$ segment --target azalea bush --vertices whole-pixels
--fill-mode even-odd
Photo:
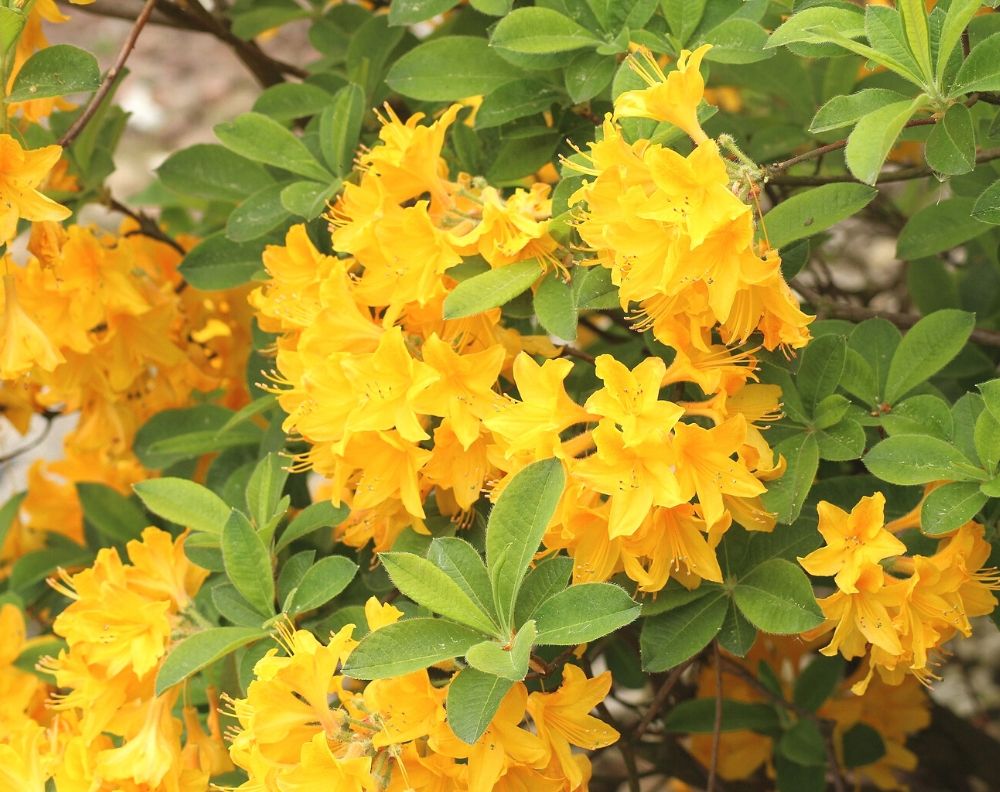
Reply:
[[[959,642],[994,628],[1000,542],[1000,15],[982,1],[699,0],[394,0],[390,3],[249,0],[76,7],[49,0],[4,0],[0,4],[3,128],[0,138],[0,419],[18,436],[1,461],[28,457],[54,421],[69,425],[59,458],[33,460],[22,490],[0,507],[0,789],[32,792],[427,791],[972,789],[994,784],[995,737],[930,698]],[[214,127],[216,141],[173,150],[138,195],[115,195],[107,185],[128,116],[115,101],[134,43],[155,24],[168,24],[192,61],[202,34],[217,36],[261,85],[252,109]],[[47,41],[53,25],[85,26],[94,11],[132,19],[109,70],[83,48]],[[868,274],[886,241],[902,265],[864,290],[843,285],[851,260]],[[282,28],[309,33],[297,62],[275,58],[268,42]]]

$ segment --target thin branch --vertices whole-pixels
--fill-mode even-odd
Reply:
[[[153,218],[146,214],[132,209],[114,198],[109,198],[106,203],[111,210],[121,213],[136,221],[139,227],[138,233],[166,244],[183,256],[187,253],[184,247],[172,237],[165,232]]]
[[[824,317],[844,319],[857,322],[876,317],[885,319],[898,327],[905,329],[912,327],[923,317],[919,315],[871,309],[867,307],[829,299],[797,280],[792,282],[792,287],[817,309],[818,314]],[[1000,348],[1000,331],[996,331],[976,328],[972,332],[969,339],[986,347]]]
[[[768,183],[790,186],[817,186],[831,183],[848,182],[860,182],[857,178],[848,173],[823,176],[810,176],[780,175],[768,178]],[[934,170],[926,166],[915,166],[892,171],[885,171],[879,174],[876,183],[880,184],[910,180],[934,175]],[[1000,148],[980,150],[975,157],[978,164],[1000,159]]]
[[[636,741],[640,740],[665,703],[667,698],[680,679],[682,675],[691,665],[697,661],[698,657],[694,657],[678,666],[671,671],[664,682],[657,691],[653,699],[634,729],[632,737]]]
[[[54,418],[60,413],[54,413],[44,412],[42,414],[46,422],[40,434],[23,446],[0,457],[0,465],[5,464],[30,451],[36,448],[44,442],[50,434]]]
[[[63,136],[58,141],[59,145],[65,148],[80,134],[96,113],[109,92],[135,46],[139,36],[153,12],[155,8],[157,0],[146,0],[112,66],[108,71],[100,85],[88,104]]]
[[[596,364],[596,358],[592,355],[584,351],[568,345],[562,347],[561,356],[575,358],[582,360],[592,365]]]
[[[95,0],[95,2],[73,8],[84,13],[104,18],[126,20],[130,21],[134,20],[142,4],[141,0]],[[167,16],[162,10],[156,8],[148,23],[181,30],[199,31],[202,29],[188,21]]]
[[[711,747],[711,752],[706,792],[715,792],[718,772],[721,742],[723,686],[721,654],[719,648],[718,641],[714,641],[713,645],[715,680],[716,685],[714,718]]]

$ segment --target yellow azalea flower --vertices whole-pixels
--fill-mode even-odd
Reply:
[[[401,329],[395,326],[380,338],[377,349],[369,355],[347,356],[340,362],[356,404],[345,422],[348,432],[360,432],[396,429],[404,440],[416,442],[430,438],[421,424],[415,401],[424,391],[441,377],[430,365],[414,359],[407,348]]]
[[[427,463],[431,456],[431,452],[407,441],[395,432],[362,432],[352,436],[346,447],[343,457],[333,465],[334,492],[339,493],[347,488],[349,480],[353,482],[354,495],[351,507],[361,510],[376,508],[391,498],[398,497],[407,511],[414,517],[424,518],[423,501],[424,497],[418,473]],[[335,502],[339,505],[339,496]]]
[[[451,420],[445,419],[434,432],[434,444],[430,459],[422,473],[427,480],[433,483],[440,497],[441,489],[450,492],[457,506],[463,510],[469,510],[483,493],[487,479],[494,470],[488,459],[488,435],[481,435],[467,448],[463,446],[455,432]]]
[[[684,413],[684,409],[671,402],[659,400],[659,393],[666,370],[664,362],[658,357],[647,357],[631,371],[609,354],[597,356],[595,371],[605,385],[591,395],[584,406],[587,411],[611,420],[620,427],[626,446],[652,440],[665,441],[673,427]]]
[[[17,221],[21,218],[32,221],[64,220],[72,214],[67,208],[44,196],[37,189],[45,180],[62,154],[61,147],[53,145],[33,150],[23,149],[18,141],[8,134],[0,134],[0,244],[10,241],[16,232]]]
[[[577,789],[585,779],[571,752],[571,746],[593,750],[613,744],[621,736],[615,729],[588,713],[609,694],[612,680],[610,672],[606,671],[590,680],[578,666],[568,664],[563,667],[563,678],[560,687],[553,693],[530,693],[527,706],[541,739],[546,742],[560,766],[571,789]]]
[[[622,433],[611,423],[605,420],[592,432],[597,451],[574,466],[572,473],[577,480],[608,496],[610,503],[608,530],[611,538],[630,535],[636,531],[653,506],[675,507],[686,501],[676,472],[678,464],[669,444],[661,442],[649,441],[628,446]]]
[[[21,306],[18,300],[15,276],[7,274],[3,276],[3,291],[4,313],[2,325],[3,334],[0,338],[0,379],[10,380],[15,379],[37,367],[44,371],[51,371],[64,362],[65,358],[46,333]]]
[[[426,340],[421,349],[424,364],[439,375],[415,399],[415,409],[425,414],[445,417],[465,451],[480,438],[482,419],[493,411],[500,399],[493,389],[504,365],[505,351],[501,345],[495,345],[481,352],[459,354],[450,343],[441,340],[435,332]]]
[[[4,735],[0,739],[0,789],[21,792],[45,792],[47,779],[55,759],[47,749],[47,736],[44,728],[29,718],[25,718],[16,725],[10,734]]]
[[[140,784],[146,784],[155,788],[179,764],[181,722],[172,716],[172,708],[179,691],[175,690],[144,703],[144,712],[139,729],[133,733],[127,733],[121,746],[102,751],[98,758],[97,766],[99,775],[111,780],[124,781],[128,780]]]
[[[819,519],[818,530],[827,544],[804,557],[797,558],[799,562],[806,571],[815,576],[835,576],[835,583],[840,590],[850,594],[857,593],[856,582],[863,568],[870,564],[906,552],[905,545],[883,527],[885,499],[881,492],[862,498],[849,513],[830,503],[822,500],[817,506]]]
[[[560,433],[572,425],[589,420],[589,414],[571,399],[565,391],[564,381],[572,369],[572,362],[566,359],[546,360],[540,367],[527,353],[520,353],[514,361],[513,374],[520,396],[520,401],[511,400],[499,407],[495,413],[485,419],[484,424],[503,444],[505,456],[509,458],[521,452],[530,452],[535,458],[562,457]]]
[[[193,763],[211,776],[219,775],[235,769],[230,759],[227,746],[223,740],[220,724],[219,702],[216,691],[213,687],[209,686],[206,691],[208,701],[207,722],[209,728],[207,733],[202,725],[197,709],[189,705],[183,707],[182,714],[185,730],[184,755],[194,757]]]
[[[615,115],[619,118],[639,117],[669,122],[680,128],[698,144],[708,138],[701,128],[697,116],[698,107],[703,97],[705,84],[700,72],[700,63],[712,45],[704,44],[693,51],[683,50],[678,59],[675,70],[666,75],[648,50],[641,49],[642,61],[635,54],[629,57],[628,64],[648,86],[644,89],[627,91],[615,98]]]
[[[153,600],[170,599],[175,611],[181,611],[191,603],[191,599],[209,575],[209,571],[191,563],[184,551],[186,536],[175,540],[166,532],[153,527],[148,527],[142,531],[141,540],[130,540],[126,546],[131,565],[125,570],[130,587]]]
[[[885,586],[885,574],[878,564],[868,564],[862,568],[855,582],[856,593],[837,592],[818,601],[828,624],[806,634],[810,636],[821,634],[835,624],[834,633],[829,644],[821,649],[821,653],[830,656],[840,653],[847,659],[864,656],[867,641],[892,656],[902,655],[904,651],[888,608],[898,608],[905,593],[897,586]]]
[[[682,504],[672,508],[657,508],[652,511],[649,519],[635,535],[627,539],[622,548],[622,555],[626,574],[638,583],[640,591],[653,592],[661,590],[672,577],[679,580],[685,587],[695,588],[702,579],[722,583],[722,575],[714,547],[724,531],[716,531],[714,543],[711,536],[706,536],[708,528],[704,520],[700,519],[691,504]],[[640,560],[640,556],[650,560],[644,565]]]
[[[674,427],[673,448],[676,459],[676,475],[682,491],[688,498],[697,494],[705,521],[711,526],[722,519],[724,512],[723,495],[750,498],[763,494],[765,487],[740,462],[731,458],[740,448],[746,439],[746,422],[742,415],[736,415],[717,427],[705,429],[693,424],[679,423]]]
[[[960,600],[961,611],[968,617],[990,615],[997,605],[997,599],[993,592],[1000,590],[1000,575],[996,568],[987,568],[983,566],[991,556],[992,550],[990,543],[984,539],[985,527],[977,523],[969,521],[942,542],[938,550],[930,559],[944,573],[950,572],[959,576],[957,595]]]
[[[281,774],[280,787],[281,792],[315,792],[320,789],[328,788],[337,792],[377,792],[380,787],[371,771],[372,759],[367,756],[358,756],[339,758],[333,755],[327,737],[320,731],[302,746],[300,758],[291,769]]]
[[[431,736],[429,743],[431,749],[447,756],[466,759],[468,763],[468,792],[491,792],[499,780],[511,767],[526,765],[537,769],[546,766],[549,750],[540,738],[520,726],[523,719],[528,699],[528,693],[523,683],[517,682],[505,695],[492,721],[478,741],[471,746],[458,739],[446,724]]]
[[[372,737],[372,743],[377,749],[410,741],[434,732],[445,719],[444,701],[448,691],[444,688],[437,688],[431,682],[425,669],[399,677],[376,680],[369,683],[363,694],[364,706],[368,712],[377,712],[379,729]]]
[[[364,606],[364,612],[369,631],[374,631],[386,625],[394,623],[403,617],[403,612],[390,603],[380,603],[376,596],[372,596],[366,602]]]

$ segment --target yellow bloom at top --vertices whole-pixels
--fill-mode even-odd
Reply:
[[[655,357],[646,358],[631,371],[609,354],[602,354],[596,358],[596,373],[605,385],[589,397],[584,408],[589,412],[611,419],[621,427],[626,447],[649,440],[666,440],[670,431],[684,413],[684,409],[675,404],[658,398],[666,370],[663,360]]]
[[[712,45],[705,44],[693,51],[683,50],[677,62],[677,69],[665,75],[648,50],[641,49],[642,62],[635,56],[630,56],[628,63],[647,85],[647,88],[623,92],[615,101],[615,114],[617,118],[639,117],[672,123],[688,134],[698,144],[708,139],[697,118],[697,108],[703,97],[705,85],[704,80],[699,70],[702,59]]]
[[[65,220],[71,214],[68,209],[43,195],[37,189],[44,181],[61,156],[62,148],[54,145],[32,150],[25,150],[15,138],[6,134],[0,134],[0,244],[10,241],[15,233],[18,220],[22,218],[32,221],[52,220],[57,221]]]
[[[857,582],[865,565],[878,562],[888,557],[905,553],[905,545],[883,527],[885,499],[882,493],[878,492],[871,496],[862,498],[849,514],[843,510],[823,500],[817,506],[819,518],[818,529],[827,544],[806,556],[798,559],[803,568],[813,576],[835,576],[835,582],[841,591],[851,594],[858,593]]]

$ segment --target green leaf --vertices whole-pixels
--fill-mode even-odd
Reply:
[[[811,767],[818,767],[825,766],[826,760],[825,744],[818,725],[815,720],[803,718],[790,727],[782,736],[778,744],[778,748],[782,754],[796,764]]]
[[[350,173],[353,167],[354,155],[358,145],[365,113],[365,98],[363,88],[352,83],[340,89],[334,97],[332,103],[323,110],[319,124],[319,145],[323,158],[336,175],[343,177]]]
[[[331,103],[332,96],[327,90],[309,83],[293,83],[285,82],[266,88],[255,100],[252,110],[280,121],[287,122],[318,114]]]
[[[114,489],[103,484],[88,482],[77,482],[75,486],[83,509],[85,519],[103,536],[110,541],[124,544],[131,540],[140,538],[142,531],[149,523],[144,512],[135,501],[122,495]]]
[[[956,482],[945,484],[935,489],[928,495],[921,508],[920,527],[926,535],[935,536],[950,533],[973,519],[986,503],[989,497],[981,492],[979,482]]]
[[[815,627],[822,623],[823,615],[816,601],[809,579],[799,567],[784,559],[774,558],[762,563],[746,576],[738,581],[733,594],[736,604],[749,621],[763,631],[775,634],[796,634]]]
[[[796,679],[794,688],[793,701],[797,706],[814,712],[819,709],[822,705],[835,691],[843,677],[844,671],[844,662],[838,657],[826,657],[822,655],[816,655]]]
[[[904,126],[916,112],[926,106],[928,99],[926,95],[922,94],[915,99],[892,103],[865,115],[857,124],[849,136],[845,153],[848,166],[852,174],[861,181],[871,185],[875,184],[887,155],[899,136]]]
[[[944,74],[952,53],[961,40],[962,35],[969,23],[982,6],[982,0],[953,0],[948,7],[947,12],[938,39],[935,69],[935,82],[942,88]]]
[[[18,8],[0,7],[0,56],[4,56],[17,40],[23,28],[27,18],[24,12]]]
[[[979,459],[990,473],[995,473],[1000,465],[1000,421],[991,409],[987,409],[980,414],[976,420],[973,436],[976,452]]]
[[[3,546],[16,517],[27,494],[26,492],[22,492],[13,496],[6,501],[0,509],[0,547]]]
[[[311,504],[304,509],[289,523],[276,544],[276,552],[280,552],[294,541],[324,527],[331,528],[337,526],[349,516],[349,509],[346,505],[334,506],[330,501],[322,501]]]
[[[949,90],[949,97],[952,98],[973,92],[994,91],[1000,90],[1000,33],[995,33],[974,46],[962,64]]]
[[[156,675],[155,688],[156,695],[160,695],[170,688],[182,682],[208,666],[244,646],[267,636],[266,632],[258,628],[225,626],[208,629],[188,636],[174,646],[164,660]]]
[[[537,7],[519,8],[503,17],[494,29],[490,41],[490,47],[525,54],[542,54],[571,51],[583,48],[598,46],[601,42],[595,35],[569,18],[549,8]]]
[[[242,201],[247,197],[273,185],[274,181],[263,167],[216,144],[198,144],[171,154],[157,169],[157,173],[164,186],[180,195],[234,203]]]
[[[470,666],[480,671],[514,681],[522,681],[527,674],[530,655],[536,632],[535,623],[529,620],[517,633],[513,641],[505,648],[504,644],[494,641],[485,641],[472,646],[466,654],[466,660]]]
[[[576,339],[578,318],[574,292],[571,286],[562,280],[557,273],[553,272],[544,277],[534,294],[533,307],[539,322],[546,331],[557,338],[572,342]]]
[[[233,585],[227,582],[223,582],[211,588],[211,596],[213,604],[223,618],[239,626],[252,627],[260,627],[265,618],[250,605],[237,591]]]
[[[926,163],[937,172],[946,175],[960,175],[972,171],[976,163],[976,151],[975,132],[970,110],[962,102],[951,106],[944,115],[932,128],[925,147]]]
[[[1000,226],[1000,178],[983,191],[976,199],[972,209],[972,217],[981,222]]]
[[[259,445],[262,434],[258,427],[250,423],[234,426],[224,433],[219,431],[236,413],[216,405],[203,404],[190,408],[162,410],[149,419],[138,432],[134,441],[133,449],[140,462],[149,469],[163,469],[179,461],[232,447],[247,445]]]
[[[517,80],[500,86],[486,96],[476,114],[475,125],[477,130],[495,127],[526,116],[534,115],[546,110],[560,98],[560,93],[549,84],[540,80]]]
[[[458,0],[392,0],[389,11],[389,24],[393,26],[408,26],[428,19],[449,10],[456,4]]]
[[[410,553],[392,552],[381,553],[379,557],[396,588],[406,597],[436,613],[490,635],[497,635],[497,626],[489,615],[480,608],[451,577],[430,561]]]
[[[589,642],[608,634],[632,622],[639,616],[640,608],[623,588],[609,583],[583,583],[571,586],[545,600],[536,610],[535,617],[538,633],[534,641],[540,645],[572,645]]]
[[[921,394],[907,399],[893,406],[891,411],[882,416],[881,424],[889,435],[906,434],[928,434],[944,440],[950,440],[953,433],[953,421],[949,405],[938,397],[928,394]]]
[[[843,748],[843,759],[845,767],[851,769],[874,763],[881,759],[886,753],[886,747],[882,735],[874,728],[864,723],[857,723],[843,734],[842,740]]]
[[[934,77],[931,55],[931,49],[926,9],[923,0],[898,0],[897,7],[902,18],[910,50],[915,58],[921,73],[929,84],[933,83]]]
[[[16,594],[22,593],[51,575],[60,567],[69,569],[90,564],[94,557],[93,551],[82,547],[69,540],[46,548],[29,552],[17,559],[12,566],[8,580],[9,590]]]
[[[412,618],[384,626],[366,635],[351,654],[343,670],[344,674],[355,679],[368,680],[395,677],[425,668],[436,663],[465,655],[469,648],[482,640],[482,632],[443,619],[429,618]]]
[[[278,508],[289,473],[284,461],[277,453],[272,452],[266,455],[258,462],[248,483],[245,495],[249,515],[257,528],[261,529],[269,523],[278,512]]]
[[[694,656],[712,641],[720,631],[727,612],[729,600],[723,593],[717,592],[644,620],[640,637],[640,644],[644,670],[651,672],[667,671]]]
[[[825,429],[836,425],[844,418],[851,405],[850,400],[840,394],[832,393],[819,400],[813,412],[813,425],[818,429]],[[845,361],[847,350],[845,348]]]
[[[801,192],[782,202],[764,216],[764,225],[769,243],[776,248],[782,248],[792,242],[817,234],[854,215],[872,201],[878,193],[876,189],[861,184],[839,183],[824,185]]]
[[[505,304],[524,292],[543,274],[537,261],[530,259],[488,271],[461,282],[445,299],[443,314],[445,319],[456,319],[474,315]]]
[[[973,217],[975,200],[967,197],[954,197],[925,207],[911,216],[899,234],[896,253],[898,258],[911,261],[949,250],[991,230],[991,226]]]
[[[448,687],[447,698],[447,717],[448,723],[455,735],[468,744],[474,744],[482,735],[491,722],[504,697],[513,685],[513,681],[479,671],[473,668],[465,668],[454,677]]]
[[[796,377],[796,381],[804,406],[810,415],[814,415],[817,407],[820,402],[835,391],[843,372],[846,353],[846,340],[842,336],[827,334],[816,338],[804,349]]]
[[[170,477],[166,477],[137,482],[133,488],[148,510],[172,522],[195,531],[220,536],[230,516],[231,509],[218,495],[200,484],[186,479]]]
[[[593,266],[576,273],[573,279],[573,287],[575,291],[575,298],[578,309],[587,309],[591,310],[612,309],[620,307],[618,287],[612,283],[610,270],[600,266]]]
[[[765,508],[776,513],[780,522],[790,524],[797,519],[815,479],[819,463],[819,448],[815,435],[804,433],[789,438],[777,444],[774,450],[785,457],[787,461],[787,469],[781,478],[770,484],[767,491],[762,497]]]
[[[816,32],[817,28],[828,26],[840,30],[847,36],[857,37],[864,34],[864,17],[860,12],[854,9],[842,7],[814,7],[801,10],[791,16],[774,31],[765,45],[766,49],[798,43],[819,43],[824,39]]]
[[[780,728],[778,716],[774,708],[766,704],[746,702],[722,698],[722,707],[721,732],[750,730],[766,734],[777,732]],[[716,701],[714,696],[682,701],[672,707],[663,719],[663,730],[668,732],[696,734],[701,733],[712,733],[715,729],[715,711]]]
[[[188,283],[198,289],[211,291],[232,288],[246,284],[261,267],[261,245],[256,242],[236,242],[227,237],[225,232],[218,232],[206,237],[186,255],[180,267],[180,272]]]
[[[288,610],[289,615],[294,615],[321,607],[338,595],[351,583],[359,566],[346,557],[333,555],[322,558],[307,570],[292,595]]]
[[[792,761],[781,752],[776,750],[773,755],[776,778],[776,792],[825,792],[827,787],[825,768],[820,766],[806,766]]]
[[[526,576],[516,601],[514,624],[519,625],[533,618],[540,606],[550,598],[566,588],[573,569],[573,560],[565,556],[553,556],[540,562]]]
[[[339,178],[325,184],[313,181],[299,181],[285,186],[280,193],[280,200],[283,207],[292,214],[307,220],[312,220],[319,216],[327,206],[329,199],[342,187]]]
[[[390,69],[384,81],[391,89],[407,97],[427,101],[454,101],[473,95],[487,95],[501,85],[520,78],[521,73],[492,50],[485,39],[477,36],[450,35],[422,43],[398,59]]]
[[[923,484],[938,480],[979,480],[983,477],[966,457],[956,448],[946,441],[926,435],[897,435],[888,438],[875,445],[863,459],[864,464],[873,475],[892,484],[909,485]]]
[[[573,103],[581,103],[592,99],[602,93],[612,81],[618,64],[614,57],[588,51],[579,53],[566,67],[564,73],[564,85]]]
[[[222,530],[221,545],[226,575],[237,590],[251,605],[264,615],[274,614],[275,588],[270,554],[246,517],[233,508]]]
[[[958,354],[967,342],[975,324],[974,314],[952,309],[947,309],[935,312],[923,318],[907,332],[893,355],[889,368],[886,383],[885,400],[892,405],[915,388],[933,377]]]
[[[725,618],[717,638],[719,644],[722,648],[739,657],[744,657],[752,647],[759,631],[740,613],[734,602],[730,601]]]
[[[478,551],[465,540],[454,537],[441,537],[433,539],[427,552],[427,559],[452,579],[476,607],[492,619],[496,618],[491,586],[487,569]]]
[[[900,331],[888,321],[879,317],[866,320],[855,327],[848,338],[848,349],[857,353],[869,366],[874,381],[866,384],[871,386],[871,393],[867,386],[861,390],[849,390],[864,400],[871,406],[877,406],[884,401],[885,385],[888,378],[889,366],[902,337]],[[845,376],[845,389],[848,382]]]
[[[94,91],[100,86],[101,78],[96,57],[81,49],[67,44],[54,44],[39,50],[30,57],[19,70],[6,100],[9,103]]]
[[[850,95],[836,96],[823,105],[812,120],[809,130],[813,134],[852,125],[868,114],[888,105],[906,100],[904,95],[896,91],[879,88],[867,88]]]
[[[502,492],[489,517],[486,534],[486,557],[496,611],[502,627],[509,627],[517,597],[529,563],[537,550],[562,494],[565,484],[565,473],[561,462],[555,458],[530,464],[515,475]]]
[[[705,58],[708,61],[729,64],[746,64],[773,57],[774,53],[764,49],[769,34],[757,23],[747,18],[731,17],[707,33],[704,42],[712,44],[712,49],[707,52]]]
[[[269,165],[324,182],[333,180],[332,174],[319,164],[304,143],[290,131],[276,121],[260,113],[250,112],[214,127],[215,134],[227,149],[247,159]]]
[[[707,0],[661,0],[661,7],[671,32],[681,47],[687,44],[694,32],[698,27],[704,15]]]
[[[821,459],[833,461],[848,461],[860,458],[864,452],[866,444],[866,436],[863,427],[854,418],[846,418],[841,421],[816,433],[817,442]]]
[[[227,221],[225,233],[229,240],[237,243],[248,242],[264,236],[285,222],[291,216],[281,203],[281,193],[288,184],[279,183],[266,186],[249,196],[230,213]],[[255,270],[251,272],[249,258],[245,264],[240,264],[238,272],[228,273],[223,277],[227,280],[238,277],[242,283],[249,279]],[[222,254],[219,262],[226,266],[226,257]],[[260,265],[259,255],[254,263],[258,269]]]

